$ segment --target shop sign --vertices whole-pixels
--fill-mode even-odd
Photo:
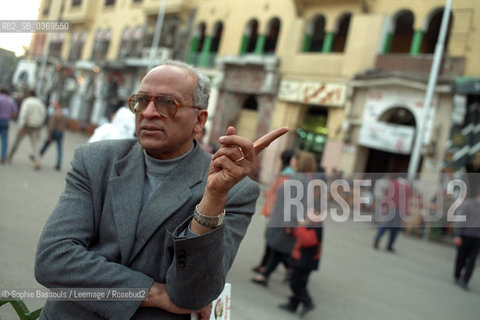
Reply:
[[[410,154],[413,144],[415,131],[414,127],[381,122],[371,122],[369,123],[365,123],[361,126],[358,142],[358,144],[362,146],[393,153],[404,154]]]
[[[426,144],[430,143],[432,138],[435,118],[439,104],[437,95],[433,98],[429,114],[425,114],[424,102],[425,96],[423,92],[417,91],[407,90],[399,88],[387,89],[378,90],[372,89],[368,91],[365,104],[362,122],[367,123],[382,121],[382,117],[390,110],[396,108],[402,108],[407,110],[413,114],[417,127],[420,120],[426,118],[424,139],[423,143]]]
[[[285,79],[281,81],[278,97],[279,100],[326,106],[343,106],[345,102],[346,85],[337,83],[332,83],[308,81],[291,80]]]

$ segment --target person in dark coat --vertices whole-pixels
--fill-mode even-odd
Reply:
[[[459,210],[460,211],[460,215],[466,217],[464,222],[459,221],[455,223],[453,243],[457,246],[457,253],[455,261],[454,278],[455,283],[461,286],[465,290],[469,291],[468,283],[472,276],[475,268],[475,264],[480,248],[480,191],[477,191],[477,196],[466,201]]]
[[[272,183],[269,188],[264,194],[265,202],[261,213],[265,218],[270,219],[275,204],[277,193],[277,189],[282,186],[284,181],[290,177],[295,172],[290,165],[291,160],[294,155],[294,151],[289,149],[282,152],[281,155],[282,166],[281,171],[274,181]],[[266,243],[265,250],[263,256],[259,265],[255,266],[252,270],[257,273],[262,273],[266,271],[267,262],[268,262],[271,251],[270,247]],[[287,271],[289,267],[288,263],[285,262],[284,264]],[[288,278],[288,274],[286,278]]]
[[[252,278],[252,282],[266,286],[270,275],[275,270],[279,263],[283,263],[289,265],[291,253],[295,244],[295,239],[291,233],[292,227],[296,226],[297,217],[304,217],[306,212],[299,212],[295,206],[290,207],[291,212],[287,213],[286,206],[288,202],[287,196],[289,192],[292,199],[295,198],[296,189],[286,187],[286,183],[290,180],[298,182],[303,186],[303,190],[307,190],[307,186],[310,180],[309,174],[316,171],[316,160],[312,153],[303,151],[299,151],[293,157],[291,161],[291,168],[297,172],[292,175],[278,188],[275,203],[266,233],[266,241],[268,246],[271,250],[266,264],[265,271]],[[306,204],[307,196],[302,199],[304,203],[304,208],[307,208]]]
[[[323,228],[323,224],[319,217],[319,211],[315,210],[320,207],[315,205],[313,210],[314,216],[307,215],[306,220],[300,221],[298,227],[292,229],[292,235],[296,240],[291,253],[290,267],[291,266],[290,288],[293,294],[286,303],[279,305],[280,308],[295,314],[299,305],[303,303],[303,307],[300,313],[302,317],[307,313],[315,308],[313,301],[308,291],[307,286],[309,277],[312,271],[318,270],[322,246]]]

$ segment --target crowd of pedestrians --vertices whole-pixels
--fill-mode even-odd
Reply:
[[[260,214],[266,219],[265,248],[259,263],[251,269],[257,274],[250,280],[255,284],[268,287],[269,279],[279,264],[284,264],[285,277],[283,282],[288,282],[292,293],[287,302],[277,305],[281,309],[294,314],[302,306],[300,313],[302,317],[315,308],[314,298],[309,295],[307,288],[308,280],[311,272],[318,269],[321,256],[324,227],[322,220],[310,220],[307,218],[320,216],[318,209],[323,207],[319,202],[321,198],[317,193],[314,197],[316,202],[312,204],[304,203],[305,212],[295,212],[292,216],[302,217],[292,223],[285,220],[288,203],[285,199],[291,191],[286,191],[285,185],[288,180],[300,181],[307,191],[306,184],[313,179],[323,179],[330,189],[331,182],[343,178],[351,188],[353,179],[344,178],[337,170],[327,177],[321,169],[317,170],[314,156],[310,153],[285,150],[281,155],[282,166],[280,172],[263,194],[265,202]],[[373,216],[373,222],[377,227],[377,231],[373,238],[373,249],[378,250],[382,245],[382,240],[385,234],[389,235],[385,245],[385,251],[395,253],[395,244],[400,233],[415,235],[425,232],[425,215],[441,215],[441,224],[445,222],[448,205],[452,200],[452,195],[448,195],[441,185],[424,209],[423,196],[419,190],[417,181],[407,181],[407,174],[395,174],[385,173],[375,176],[372,184],[369,205],[360,208]],[[450,230],[453,244],[457,247],[457,254],[454,263],[453,279],[455,283],[468,292],[468,284],[472,276],[480,247],[480,184],[478,179],[471,179],[469,185],[470,195],[459,208],[457,214],[466,216],[466,222],[451,223]],[[347,192],[341,189],[338,193],[353,211],[355,202],[353,188]],[[307,214],[308,210],[318,211],[312,215]],[[326,199],[331,200],[331,192]],[[440,201],[446,202],[439,205]]]
[[[295,152],[288,150],[282,153],[281,157],[283,169],[265,194],[265,203],[262,214],[269,218],[265,235],[266,249],[261,263],[253,269],[257,274],[251,281],[256,284],[267,286],[269,277],[282,262],[287,272],[286,279],[289,283],[292,294],[286,303],[279,304],[279,308],[295,314],[301,304],[300,316],[304,316],[316,307],[308,290],[308,280],[311,272],[318,269],[321,253],[323,229],[322,222],[309,220],[306,210],[318,210],[320,207],[318,203],[312,207],[308,205],[306,196],[301,199],[303,206],[291,208],[292,221],[286,221],[284,213],[288,204],[286,196],[296,197],[293,193],[298,192],[293,188],[289,188],[284,184],[288,180],[299,181],[305,190],[317,170],[316,157],[310,152],[300,151]],[[319,217],[321,212],[315,212],[313,216]],[[299,212],[299,208],[304,208],[304,212]]]
[[[65,108],[61,105],[59,100],[52,101],[52,105],[47,108],[43,101],[37,97],[34,90],[29,90],[25,98],[20,100],[20,106],[18,106],[16,101],[9,96],[9,91],[5,89],[1,89],[0,100],[0,129],[2,146],[1,153],[1,163],[12,163],[15,155],[24,138],[28,137],[30,141],[30,153],[29,157],[32,162],[35,170],[41,169],[41,158],[45,153],[52,142],[55,141],[57,146],[57,156],[54,168],[60,170],[62,161],[64,133],[68,126],[68,113]],[[8,151],[8,138],[10,126],[9,122],[13,120],[17,122],[17,130],[12,147]],[[41,147],[39,145],[44,127],[46,132],[46,137]]]

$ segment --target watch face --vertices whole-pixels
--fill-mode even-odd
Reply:
[[[225,215],[224,213],[220,215],[218,219],[218,223],[217,226],[219,226],[223,224],[224,224],[225,219]]]

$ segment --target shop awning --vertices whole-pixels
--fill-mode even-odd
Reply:
[[[451,133],[449,150],[447,153],[446,166],[457,170],[463,169],[471,166],[476,167],[480,167],[480,103],[475,103],[470,105],[467,112],[464,125],[453,125]]]
[[[452,91],[458,94],[475,94],[480,95],[480,77],[458,77],[452,85]]]

